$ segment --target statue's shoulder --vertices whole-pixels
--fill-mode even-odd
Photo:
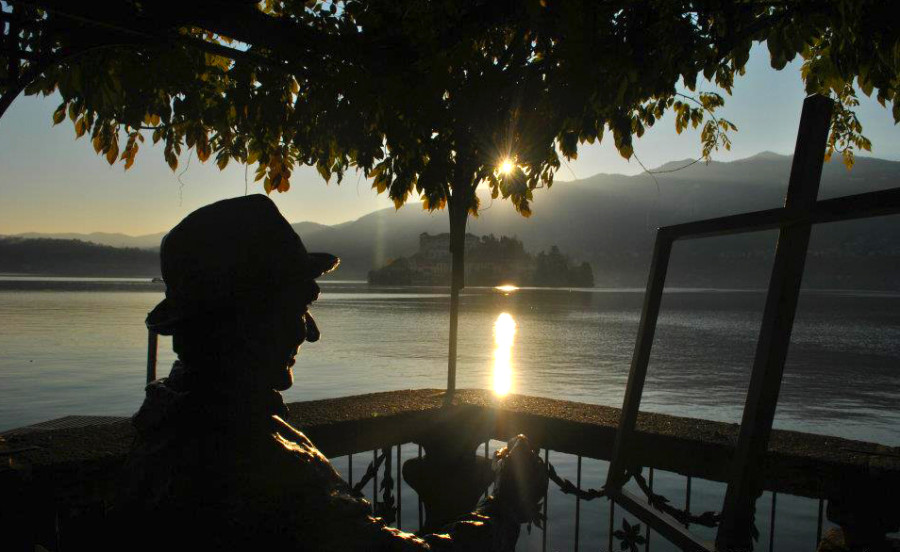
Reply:
[[[272,427],[276,434],[280,435],[283,439],[288,440],[303,448],[318,450],[309,438],[303,432],[296,428],[288,422],[282,416],[272,415]]]
[[[281,485],[297,489],[307,495],[322,493],[330,495],[336,492],[346,492],[349,488],[327,458],[306,435],[279,416],[272,416],[271,421],[272,430],[266,448],[266,468],[259,466],[254,471],[264,477],[282,479]]]

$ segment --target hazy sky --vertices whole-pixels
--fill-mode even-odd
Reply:
[[[69,120],[54,128],[50,118],[60,99],[18,98],[0,121],[0,235],[27,232],[119,232],[136,235],[167,230],[193,209],[219,199],[245,194],[244,167],[232,165],[220,172],[211,161],[204,165],[193,159],[179,181],[164,163],[161,148],[152,147],[148,139],[131,170],[124,173],[121,162],[111,167],[94,152],[87,137],[76,141]],[[737,125],[732,152],[719,152],[714,159],[725,161],[751,156],[763,150],[792,153],[804,94],[797,61],[780,72],[770,69],[766,48],[755,47],[745,76],[737,81],[733,97],[728,98],[720,114]],[[272,196],[290,222],[308,220],[329,224],[352,220],[373,210],[393,205],[384,196],[378,196],[367,181],[349,173],[341,185],[326,185],[314,170],[306,167],[295,170],[290,192]],[[671,117],[664,118],[636,144],[635,151],[648,168],[673,160],[696,157],[700,149],[698,132],[675,133]],[[565,185],[562,181],[588,177],[600,172],[634,174],[641,172],[639,164],[623,160],[613,148],[611,136],[600,145],[582,147],[578,159],[557,172],[557,186]],[[873,156],[900,161],[900,129],[893,124],[890,112],[865,96],[858,111],[868,137],[873,141]],[[261,184],[252,182],[253,169],[249,170],[249,193],[262,192]],[[184,155],[178,173],[183,171],[188,158]],[[416,201],[403,208],[421,208]]]

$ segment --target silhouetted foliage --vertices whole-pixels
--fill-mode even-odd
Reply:
[[[894,119],[900,121],[897,74],[900,45],[889,0],[831,0],[819,2],[598,2],[586,0],[506,2],[463,0],[440,2],[398,2],[387,0],[224,2],[122,2],[101,10],[93,3],[3,0],[10,39],[0,58],[3,99],[27,85],[26,94],[58,92],[63,98],[53,121],[71,120],[77,136],[89,135],[95,151],[130,168],[146,135],[163,144],[163,153],[173,170],[183,150],[193,150],[201,161],[258,163],[257,176],[268,190],[287,191],[294,163],[314,164],[326,180],[356,166],[400,206],[414,190],[422,194],[426,208],[440,208],[454,195],[462,196],[462,209],[477,211],[473,185],[486,180],[495,194],[510,198],[521,213],[529,214],[532,188],[551,184],[562,156],[575,158],[580,143],[599,141],[608,130],[622,156],[632,156],[632,139],[672,111],[677,129],[702,126],[703,156],[729,143],[725,132],[735,127],[712,114],[724,101],[717,93],[695,92],[689,98],[678,92],[679,83],[692,92],[704,77],[728,92],[744,70],[753,42],[766,41],[776,70],[799,55],[804,61],[802,74],[808,93],[825,93],[840,100],[829,148],[843,151],[851,163],[854,148],[869,149],[854,114],[855,87],[883,103],[892,102]],[[508,176],[496,172],[499,158],[513,156],[517,165]]]

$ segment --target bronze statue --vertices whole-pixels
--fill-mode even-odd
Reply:
[[[294,359],[302,342],[319,340],[319,330],[308,309],[320,293],[314,279],[338,266],[339,260],[332,255],[307,252],[301,240],[268,197],[257,195],[218,202],[191,213],[165,237],[160,250],[166,297],[147,317],[147,326],[172,338],[178,358],[169,376],[149,384],[143,405],[133,419],[138,435],[125,470],[127,475],[116,510],[122,549],[262,550],[273,547],[284,550],[513,550],[521,523],[532,521],[547,484],[546,469],[524,436],[513,440],[498,456],[496,493],[476,509],[433,534],[415,535],[391,528],[372,516],[369,503],[351,493],[351,489],[309,439],[285,421],[288,414],[279,392],[292,386]]]

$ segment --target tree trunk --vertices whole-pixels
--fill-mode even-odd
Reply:
[[[457,188],[448,203],[450,226],[451,274],[450,293],[450,320],[448,362],[448,377],[447,392],[449,396],[455,391],[456,385],[457,347],[459,305],[459,292],[465,286],[464,277],[465,232],[468,213],[468,196],[463,189]]]

